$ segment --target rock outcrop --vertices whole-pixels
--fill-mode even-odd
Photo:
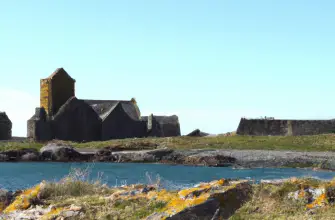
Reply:
[[[67,145],[54,143],[50,143],[40,149],[40,153],[42,157],[44,160],[61,161],[75,161],[82,160],[80,159],[84,156],[81,154],[72,147],[73,146]]]
[[[251,185],[246,181],[242,181],[230,182],[222,179],[220,180],[198,185],[197,187],[179,191],[177,197],[171,199],[162,213],[155,213],[147,218],[147,220],[153,219],[182,220],[190,219],[195,220],[227,219],[250,198],[252,190]]]
[[[37,150],[32,148],[25,148],[23,149],[16,150],[12,150],[1,152],[0,153],[0,161],[21,161],[28,160],[32,161],[36,159],[37,161],[39,158],[39,154]]]
[[[233,216],[239,219],[252,219],[279,215],[285,219],[289,216],[294,215],[293,219],[307,219],[312,218],[319,212],[317,219],[333,219],[333,211],[335,203],[335,179],[331,181],[324,181],[313,179],[305,179],[291,178],[282,180],[263,181],[259,184],[253,184],[248,180],[238,180],[222,179],[198,184],[193,187],[169,191],[162,188],[159,183],[148,185],[139,184],[122,186],[114,188],[110,188],[104,185],[99,185],[86,182],[80,182],[87,187],[95,187],[93,195],[91,189],[80,195],[73,186],[78,186],[77,180],[62,180],[59,184],[43,182],[29,189],[14,194],[0,189],[0,219],[44,219],[48,220],[55,219],[109,219],[112,215],[119,219],[174,220],[211,220],[228,219]],[[61,184],[65,194],[51,194]],[[323,218],[322,212],[328,212],[331,218]],[[249,203],[240,209],[249,199]],[[64,198],[64,202],[59,200]]]
[[[186,135],[186,136],[197,137],[202,137],[207,136],[210,134],[208,133],[203,132],[198,129],[195,129],[195,130]]]
[[[158,185],[128,185],[117,188],[110,196],[104,197],[104,200],[110,204],[126,201],[136,201],[140,199],[151,201],[161,202],[162,207],[159,211],[152,213],[148,213],[149,216],[144,216],[147,220],[152,219],[200,219],[209,220],[216,216],[214,219],[227,218],[231,215],[250,198],[252,188],[248,181],[231,181],[224,179],[219,180],[206,183],[201,183],[191,188],[181,190],[177,192],[158,188]],[[47,206],[41,206],[37,203],[43,202],[39,194],[48,189],[45,181],[35,186],[22,192],[14,200],[10,199],[8,200],[6,192],[4,197],[0,192],[0,201],[2,205],[2,209],[0,209],[0,218],[9,219],[70,219],[76,216],[85,217],[85,210],[81,207],[77,205],[60,205],[54,206],[51,204]],[[2,201],[12,201],[7,203]]]
[[[283,151],[247,150],[230,150],[226,149],[218,150],[209,150],[205,149],[191,150],[175,150],[167,148],[159,148],[159,146],[153,145],[134,146],[120,147],[116,146],[99,149],[76,149],[69,145],[62,143],[55,143],[51,142],[38,151],[35,149],[24,149],[4,151],[0,152],[0,162],[11,161],[57,161],[61,162],[78,161],[95,161],[119,163],[132,162],[158,163],[191,165],[210,166],[221,167],[232,166],[236,168],[254,168],[277,167],[288,167],[311,168],[331,170],[335,170],[335,152],[309,152],[287,151]],[[144,150],[135,150],[137,149],[146,149]]]

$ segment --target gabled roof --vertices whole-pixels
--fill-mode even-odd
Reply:
[[[46,79],[51,79],[55,76],[59,74],[65,74],[71,79],[75,82],[75,78],[74,80],[63,68],[58,68]]]
[[[132,101],[118,100],[84,100],[86,103],[90,105],[103,121],[115,108],[118,104],[120,104],[126,113],[134,120],[139,120],[140,117],[133,102]]]
[[[0,122],[12,123],[11,122],[11,121],[5,112],[0,112]]]
[[[72,96],[60,107],[58,111],[53,117],[54,121],[55,120],[60,117],[65,113],[70,110],[74,110],[78,108],[86,108],[86,111],[87,109],[89,113],[93,113],[91,115],[95,117],[100,120],[99,116],[98,116],[88,103],[87,103],[83,100],[79,99],[74,96]]]

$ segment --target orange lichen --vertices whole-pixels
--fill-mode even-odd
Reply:
[[[129,186],[122,187],[121,189],[113,194],[109,198],[126,200],[140,198],[147,198],[145,199],[160,201],[166,203],[165,207],[158,211],[165,216],[170,216],[179,212],[189,207],[195,206],[203,203],[207,201],[210,197],[217,196],[224,192],[235,187],[242,182],[240,181],[229,181],[229,185],[225,179],[220,179],[212,182],[199,184],[195,187],[181,190],[177,192],[173,192],[165,190],[152,190],[146,193],[137,193],[133,194],[131,193],[134,189],[141,190],[144,186],[139,187]],[[161,218],[164,219],[164,217]]]
[[[185,189],[178,192],[179,193],[177,194],[183,198],[187,197],[187,196],[196,191],[204,190],[204,191],[214,188],[212,187],[216,187],[223,186],[225,184],[225,180],[224,179],[220,179],[220,180],[213,181],[208,183],[203,183],[201,184],[197,187]]]
[[[298,198],[305,198],[306,194],[305,190],[303,189],[302,189],[299,191]]]
[[[226,179],[221,179],[217,181],[217,184],[222,185],[224,185],[226,181],[224,180]]]
[[[145,196],[149,199],[155,199],[160,201],[167,202],[174,198],[175,196],[176,198],[176,194],[169,192],[164,189],[165,190],[157,191],[152,191],[150,192]]]
[[[186,208],[200,204],[204,202],[209,198],[210,194],[209,193],[205,193],[198,196],[199,197],[194,196],[193,198],[184,199],[177,197],[176,197],[170,200],[170,201],[162,211],[166,212],[168,214],[172,214],[177,213],[185,209]]]
[[[36,198],[41,188],[41,184],[39,184],[34,187],[23,192],[18,196],[16,198],[3,212],[5,213],[9,213],[18,210],[24,210],[29,208],[31,204],[31,201]]]
[[[215,191],[223,192],[229,188],[234,188],[235,185],[228,186],[224,188],[221,187],[225,184],[225,179],[221,179],[217,181],[213,181],[209,183],[203,183],[198,185],[197,187],[186,189],[181,190],[177,193],[171,193],[164,190],[157,192],[149,192],[147,196],[149,198],[154,198],[157,200],[163,201],[169,203],[161,211],[169,215],[177,213],[185,209],[186,208],[204,203]],[[198,196],[190,194],[197,191],[200,192]],[[219,189],[216,187],[221,186]]]
[[[307,208],[310,209],[317,207],[323,206],[327,204],[328,203],[326,194],[324,193],[322,194],[318,197],[311,203],[306,205]]]

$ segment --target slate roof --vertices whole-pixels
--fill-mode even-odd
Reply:
[[[71,79],[75,82],[75,79],[72,78],[64,69],[65,68],[58,68],[46,79],[51,79],[56,75],[62,73],[64,73]]]
[[[175,124],[179,123],[179,121],[178,116],[174,115],[170,116],[158,116],[154,115],[152,116],[156,119],[158,123],[163,124]],[[145,116],[141,117],[141,120],[144,121],[148,121],[148,116]]]
[[[5,112],[0,112],[0,121],[2,122],[11,123],[11,121]]]
[[[122,107],[127,114],[134,120],[139,120],[139,116],[136,109],[134,104],[130,101],[120,100],[84,100],[86,103],[90,105],[103,121],[114,109],[118,104],[121,104]]]

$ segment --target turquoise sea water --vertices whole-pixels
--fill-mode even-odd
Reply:
[[[177,188],[189,186],[204,181],[209,181],[221,178],[240,178],[242,179],[249,178],[257,181],[263,179],[275,179],[293,177],[314,177],[324,179],[331,179],[335,176],[335,172],[323,171],[314,171],[307,169],[283,168],[268,168],[246,169],[234,169],[227,167],[202,167],[175,165],[124,163],[125,164],[107,163],[56,163],[50,162],[46,163],[30,162],[8,163],[0,163],[0,187],[9,190],[21,189],[30,187],[44,180],[53,181],[57,181],[69,174],[70,170],[76,170],[77,168],[89,170],[89,174],[88,178],[93,181],[99,179],[108,185],[113,186],[122,184],[145,183],[155,182],[158,177],[165,188]]]

